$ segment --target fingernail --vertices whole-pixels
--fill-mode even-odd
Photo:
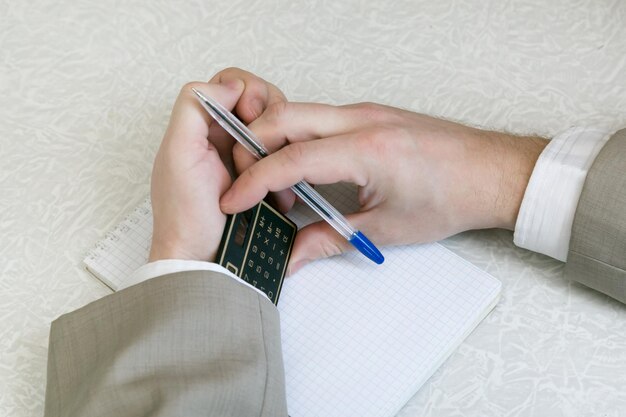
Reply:
[[[219,203],[220,203],[220,207],[224,213],[226,208],[227,209],[228,209],[230,205],[230,201],[232,194],[231,190],[227,190],[221,197]]]
[[[292,265],[290,264],[288,272],[288,276],[290,276],[294,274],[304,267],[306,265],[312,261],[309,259],[304,259],[299,261]]]

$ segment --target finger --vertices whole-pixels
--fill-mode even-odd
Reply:
[[[227,68],[217,73],[209,82],[212,83],[226,83],[241,80],[244,84],[244,89],[234,109],[235,114],[245,123],[248,124],[257,118],[270,106],[278,102],[283,102],[287,100],[282,92],[274,85],[247,71],[237,68]],[[232,159],[237,173],[242,172],[256,160],[248,151],[239,144],[235,144],[233,151]],[[284,198],[280,198],[280,200],[289,200]]]
[[[251,166],[239,176],[230,189],[225,193],[220,202],[222,210],[226,213],[235,213],[243,211],[255,205],[270,191],[274,192],[286,189],[303,180],[316,184],[326,184],[344,181],[349,182],[362,186],[367,183],[366,173],[360,160],[359,156],[358,142],[353,135],[343,136],[291,144],[270,155]]]
[[[206,147],[210,127],[214,121],[201,106],[192,90],[194,88],[212,97],[228,109],[232,109],[243,91],[243,83],[239,81],[220,85],[195,82],[188,83],[182,89],[175,103],[164,140],[165,145],[183,146],[190,143],[194,143]],[[226,140],[226,137],[222,137],[223,140],[212,143],[217,149],[232,146],[232,139]],[[216,122],[213,126],[218,126]]]
[[[299,231],[296,236],[290,257],[287,274],[292,275],[313,260],[320,259],[342,254],[355,249],[353,245],[328,224],[326,221],[320,221],[306,226]],[[367,225],[372,222],[372,218],[376,215],[369,211],[350,214],[345,216],[348,221],[355,227],[371,238],[375,240],[376,235],[370,235],[366,229]]]
[[[233,148],[232,158],[237,175],[240,174],[253,164],[258,161],[249,151],[237,142]],[[273,206],[282,212],[287,212],[293,205],[296,199],[295,195],[291,190],[287,189],[288,190],[282,190],[271,194],[271,197],[274,203]]]
[[[228,68],[216,74],[209,82],[212,83],[221,83],[230,82],[234,80],[240,80],[244,82],[245,87],[243,93],[236,105],[235,110],[239,118],[247,124],[259,117],[265,110],[269,106],[277,102],[286,101],[286,97],[276,86],[249,72],[238,68]]]
[[[358,118],[357,112],[348,107],[338,107],[330,105],[315,103],[296,103],[280,102],[271,106],[257,119],[248,126],[264,143],[268,150],[273,151],[288,143],[304,141],[326,137],[337,136],[351,132],[362,127],[364,121]]]
[[[352,107],[337,107],[329,105],[313,103],[285,103],[272,105],[257,119],[248,125],[271,154],[290,143],[307,141],[324,137],[339,136],[358,129],[362,127],[362,120],[358,118],[356,113]],[[233,156],[237,172],[242,173],[258,160],[251,155],[241,145],[234,145]]]

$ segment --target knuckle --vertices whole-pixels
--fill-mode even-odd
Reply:
[[[242,180],[247,184],[253,184],[255,181],[255,179],[259,178],[260,173],[259,172],[259,168],[257,164],[253,163],[252,165],[248,166],[245,170],[241,175],[243,177]]]
[[[342,254],[344,251],[343,247],[335,241],[331,241],[327,240],[320,243],[320,251],[324,257],[330,257]]]
[[[388,125],[384,127],[384,134],[387,139],[392,139],[398,146],[403,142],[410,136],[407,130],[404,126],[398,125],[392,124],[394,125]]]
[[[410,145],[410,136],[404,127],[396,125],[383,125],[373,129],[363,136],[364,145],[368,147],[373,154],[377,155],[383,159],[391,153],[405,155],[410,155],[410,148],[406,145]]]
[[[383,122],[387,120],[387,116],[388,110],[385,106],[375,103],[371,102],[358,103],[357,107],[361,117],[373,122]]]
[[[303,143],[297,142],[289,145],[281,149],[285,161],[285,165],[289,165],[298,166],[302,163],[304,152],[303,147]]]
[[[274,84],[262,80],[262,82],[266,84],[268,89],[269,89],[270,93],[275,99],[275,100],[280,101],[286,102],[287,100],[286,96],[285,95],[280,88]]]
[[[268,106],[265,111],[263,115],[269,123],[275,124],[279,123],[285,116],[288,110],[288,103],[284,101],[278,101]]]
[[[231,67],[227,67],[218,73],[222,74],[239,73],[243,72],[243,70],[239,68],[234,66],[229,66]]]
[[[393,144],[393,149],[396,154],[404,155],[408,158],[413,158],[419,154],[419,144],[416,140],[411,128],[403,125],[394,125],[388,127],[388,137],[387,142]]]
[[[365,102],[354,105],[353,107],[358,113],[358,117],[368,121],[374,124],[399,124],[403,123],[405,116],[403,111],[399,109],[372,102]]]
[[[374,155],[379,155],[386,152],[388,148],[388,143],[389,133],[387,129],[382,127],[378,127],[370,130],[364,134],[363,139],[366,145]]]
[[[261,199],[268,193],[268,187],[262,174],[262,171],[256,162],[244,170],[239,176],[236,181],[240,190],[245,190],[244,192],[248,195],[262,195]]]
[[[224,79],[239,77],[247,73],[243,70],[237,67],[232,66],[230,67],[225,68],[217,73],[213,78],[219,82],[220,82]]]

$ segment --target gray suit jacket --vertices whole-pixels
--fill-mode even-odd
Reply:
[[[626,304],[626,128],[613,135],[605,145],[596,158],[587,176],[575,215],[565,273],[567,277],[604,293]]]
[[[46,417],[102,416],[287,416],[278,310],[266,297],[223,274],[207,271],[195,271],[168,275],[153,279],[105,297],[54,321],[51,328],[45,412]]]

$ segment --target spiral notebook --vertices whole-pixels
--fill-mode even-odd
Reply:
[[[394,416],[442,364],[497,303],[501,286],[499,281],[440,245],[432,244],[384,248],[385,264],[378,266],[356,253],[313,262],[285,281],[278,306],[280,313],[288,408],[291,417],[336,416],[381,417]],[[147,261],[152,225],[150,202],[146,200],[100,241],[84,260],[88,270],[114,290],[125,277]],[[342,212],[354,211],[356,199],[355,190],[346,184],[317,188]],[[319,219],[307,207],[298,207],[287,215],[300,226]]]

